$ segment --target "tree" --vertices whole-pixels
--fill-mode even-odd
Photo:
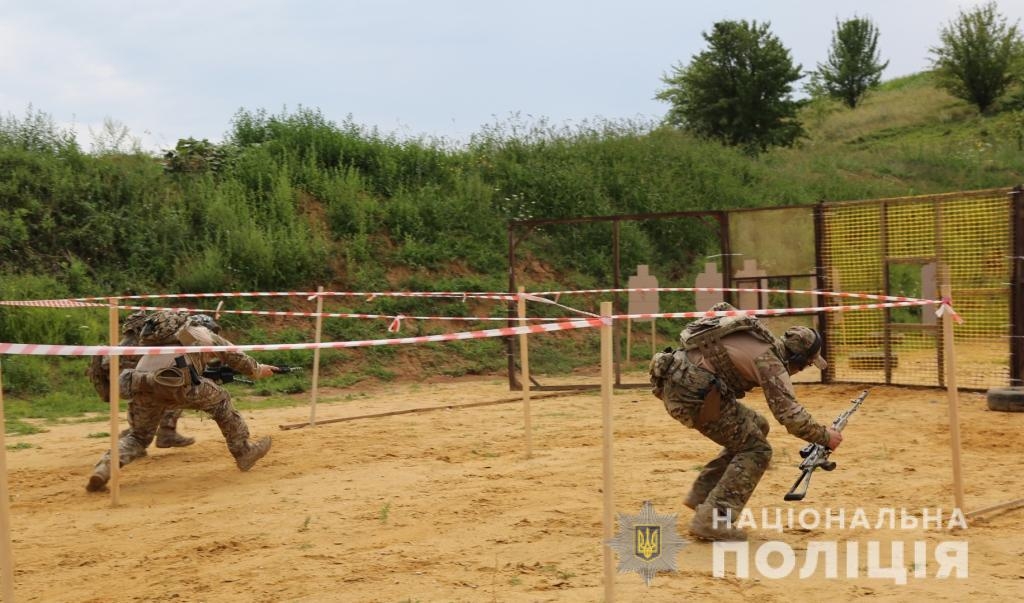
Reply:
[[[838,99],[851,108],[855,108],[869,89],[875,87],[879,84],[882,71],[888,66],[889,62],[881,63],[877,47],[879,32],[875,26],[869,19],[855,17],[841,23],[837,20],[826,64],[819,63],[815,74],[824,91],[831,97]]]
[[[665,121],[700,135],[719,140],[729,145],[741,146],[752,152],[762,151],[773,145],[789,146],[805,133],[796,115],[799,103],[790,98],[793,83],[801,78],[800,65],[794,65],[789,52],[769,30],[770,23],[725,20],[715,23],[711,32],[702,34],[709,45],[708,49],[695,56],[689,66],[675,65],[672,74],[663,76],[662,80],[668,87],[658,92],[655,98],[672,104]]]
[[[108,116],[104,118],[102,128],[98,133],[90,127],[89,132],[93,139],[92,146],[92,153],[96,155],[131,154],[137,154],[142,153],[141,140],[132,135],[127,125]]]
[[[932,61],[938,81],[938,85],[957,97],[976,105],[981,113],[986,113],[1014,81],[1020,78],[1018,62],[1024,54],[1024,42],[1018,29],[1018,22],[1008,26],[1006,18],[999,13],[993,1],[966,12],[961,10],[959,16],[940,31],[941,46],[931,48],[930,52],[936,56]]]

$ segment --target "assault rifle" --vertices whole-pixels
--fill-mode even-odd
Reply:
[[[238,376],[236,372],[228,366],[220,364],[207,365],[203,373],[203,377],[216,381],[223,384],[234,382],[249,384],[254,384],[253,380]],[[272,371],[276,374],[288,374],[302,371],[302,367],[282,366],[273,366]]]
[[[292,366],[275,366],[271,368],[274,374],[289,374],[301,372],[303,370],[302,367]]]
[[[208,365],[203,372],[203,377],[207,378],[222,384],[236,382],[250,384],[254,384],[254,381],[240,376],[230,367],[225,365],[215,364],[213,365]]]
[[[828,459],[832,451],[827,446],[815,443],[808,443],[799,453],[803,460],[798,467],[803,472],[783,499],[787,501],[798,501],[803,500],[807,492],[812,474],[815,469],[820,468],[826,471],[833,471],[836,467],[836,463]],[[840,432],[844,429],[850,417],[859,407],[868,395],[869,390],[864,390],[857,398],[853,399],[851,407],[839,415],[833,422],[831,427]],[[803,483],[803,487],[798,493],[797,488]]]

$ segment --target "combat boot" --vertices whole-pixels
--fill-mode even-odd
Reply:
[[[155,446],[159,448],[184,447],[189,446],[195,443],[195,438],[184,436],[177,432],[173,429],[164,427],[160,427],[157,431],[155,442]]]
[[[236,464],[241,471],[247,471],[253,467],[258,460],[267,454],[271,447],[271,436],[266,436],[254,443],[247,441],[245,451],[236,456]]]
[[[707,504],[701,504],[697,507],[695,515],[689,526],[689,533],[697,539],[712,541],[747,541],[746,531],[732,526],[731,515],[725,514],[719,511],[716,525],[714,512],[715,508]]]
[[[90,477],[86,487],[87,491],[92,492],[102,491],[106,489],[106,485],[110,478],[110,467],[109,460],[103,460],[94,467],[93,473]]]
[[[694,511],[706,499],[707,495],[699,493],[695,490],[691,490],[689,494],[683,499],[683,504]]]

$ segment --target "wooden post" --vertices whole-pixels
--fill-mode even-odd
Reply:
[[[625,363],[628,367],[631,359],[631,349],[632,343],[631,338],[632,326],[632,322],[630,318],[626,318],[626,344],[625,359]]]
[[[320,363],[320,348],[316,347],[314,350],[313,369],[311,390],[310,418],[309,422],[310,426],[316,426],[316,407],[318,395],[318,383]],[[322,334],[323,286],[318,286],[316,304],[315,337],[315,343],[320,344]]]
[[[603,535],[605,603],[612,603],[615,598],[615,568],[613,552],[609,543],[613,537],[614,525],[613,435],[612,414],[613,379],[613,329],[610,323],[601,327],[601,380],[603,437],[602,456],[603,478]],[[606,319],[613,314],[612,302],[601,302],[600,315]]]
[[[657,354],[656,333],[656,318],[652,318],[651,323],[651,356],[653,357],[656,352]]]
[[[964,510],[964,490],[962,480],[961,451],[961,444],[958,405],[958,397],[952,313],[947,309],[942,315],[943,340],[946,376],[946,384],[949,409],[950,440],[952,452],[953,483],[955,506],[962,511]],[[951,300],[950,269],[947,264],[943,270],[941,293],[943,299]]]
[[[0,372],[0,571],[2,571],[2,584],[3,602],[14,602],[14,591],[13,582],[14,578],[11,536],[11,526],[9,510],[9,498],[8,475],[6,457],[6,443],[5,438],[6,430],[3,403],[2,372]]]
[[[521,372],[522,381],[524,423],[525,455],[528,459],[532,457],[532,433],[530,399],[531,388],[529,367],[528,344],[528,337],[525,333],[519,335]],[[525,288],[521,285],[518,289],[518,317],[520,326],[526,326],[526,311]]]
[[[119,362],[119,355],[111,354],[109,358],[109,371],[108,375],[110,386],[109,390],[110,432],[110,474],[109,487],[111,494],[111,506],[116,507],[119,503],[120,452],[119,447],[120,432],[119,425],[119,412],[120,396],[119,379],[120,375]],[[109,307],[109,335],[110,345],[115,346],[120,342],[119,331],[118,298],[112,296]]]

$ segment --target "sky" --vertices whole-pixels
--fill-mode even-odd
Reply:
[[[977,0],[869,0],[863,1],[709,0],[333,0],[0,0],[0,116],[23,118],[29,107],[76,131],[80,145],[88,151],[106,119],[127,127],[143,149],[156,152],[189,137],[221,142],[239,109],[277,114],[301,107],[319,109],[329,121],[354,123],[401,139],[425,137],[461,144],[490,125],[538,120],[569,127],[600,120],[659,120],[669,105],[654,99],[664,76],[708,47],[702,34],[723,19],[765,22],[806,72],[825,61],[837,20],[868,16],[877,26],[886,80],[922,71],[930,67],[929,49],[939,44],[939,31],[962,11],[980,4]],[[997,9],[1013,23],[1024,18],[1024,0],[998,0]]]

